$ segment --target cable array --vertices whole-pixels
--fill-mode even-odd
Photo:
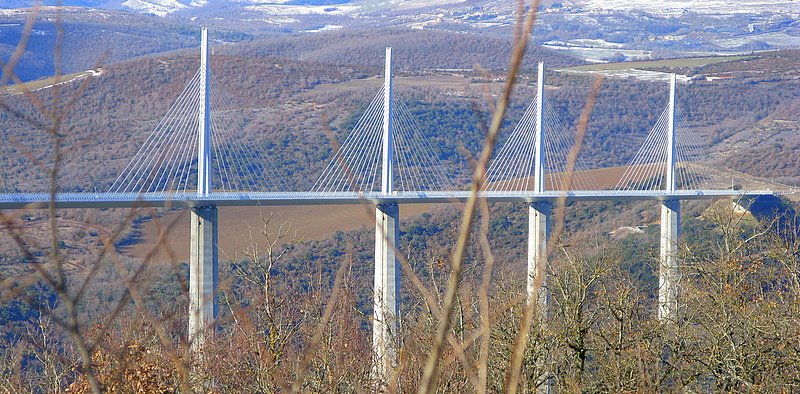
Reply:
[[[197,175],[198,133],[200,118],[200,108],[202,104],[200,70],[192,78],[164,116],[156,126],[129,163],[123,170],[109,189],[108,193],[139,193],[188,192],[196,190]],[[234,119],[231,102],[218,88],[210,74],[209,88],[211,135],[211,162],[210,166],[211,188],[223,192],[248,191],[287,190],[286,185],[276,170],[269,162],[252,136],[248,136]]]
[[[381,181],[384,92],[383,86],[375,95],[340,148],[335,154],[311,190],[313,192],[372,192],[379,191]],[[420,132],[421,128],[406,104],[393,93],[392,97],[393,117],[393,190],[402,192],[440,190],[451,189],[453,185],[448,177],[440,160],[434,154],[433,148],[430,143]]]
[[[268,191],[288,191],[289,187],[256,139],[254,134],[245,133],[239,122],[232,101],[216,84],[212,78],[210,83],[211,93],[212,154],[211,158],[212,178],[212,187],[223,192],[232,191],[249,191],[253,192]]]
[[[709,168],[701,163],[705,157],[704,153],[706,144],[701,141],[696,133],[692,132],[686,117],[682,112],[678,112],[676,118],[676,146],[678,162],[676,168],[676,187],[688,190],[710,189],[710,186],[713,179]]]
[[[543,121],[545,148],[545,172],[550,174],[552,190],[567,190],[566,178],[568,167],[568,158],[577,138],[577,129],[566,128],[545,100]],[[571,183],[568,190],[597,190],[597,183],[588,175],[586,166],[580,160],[575,160]]]
[[[508,139],[499,151],[487,171],[487,182],[483,189],[490,191],[512,191],[523,192],[531,190],[533,186],[535,161],[538,149],[535,145],[536,119],[539,112],[538,100],[534,100],[528,107]],[[544,149],[543,167],[547,182],[545,188],[551,190],[566,190],[568,186],[566,182],[567,160],[575,140],[575,133],[565,127],[552,109],[545,102],[542,121]],[[596,190],[596,183],[588,177],[580,163],[576,163],[570,190]]]
[[[670,108],[669,104],[661,114],[639,150],[623,174],[614,190],[663,190],[666,177],[668,152],[670,148],[668,145],[669,119]],[[675,180],[677,189],[697,190],[706,187],[710,176],[706,168],[698,164],[702,158],[703,144],[699,142],[696,136],[687,126],[686,118],[677,112],[675,120],[676,173]]]

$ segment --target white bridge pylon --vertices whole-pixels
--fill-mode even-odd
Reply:
[[[266,155],[263,148],[252,133],[245,133],[235,112],[231,100],[218,85],[208,63],[207,29],[203,29],[203,41],[200,67],[171,106],[109,189],[108,194],[147,193],[186,193],[196,190],[199,197],[214,192],[255,192],[286,191],[288,186]]]
[[[487,171],[487,181],[482,190],[489,192],[541,193],[547,190],[597,190],[597,183],[583,172],[584,168],[577,161],[571,184],[567,185],[565,174],[568,169],[568,156],[575,142],[575,132],[564,125],[546,99],[544,85],[544,64],[538,63],[537,93],[534,100],[530,104],[506,141],[497,153]]]
[[[422,130],[410,109],[394,90],[390,71],[391,63],[391,48],[387,48],[387,70],[384,83],[374,96],[341,146],[311,189],[311,193],[364,192],[380,192],[385,195],[400,192],[431,191],[453,190],[453,185],[428,137],[422,134]]]
[[[625,191],[638,190],[646,191],[661,190],[672,192],[676,190],[702,190],[711,188],[713,178],[708,170],[700,163],[703,157],[703,145],[687,125],[686,119],[675,103],[675,77],[673,73],[670,84],[670,100],[665,107],[644,142],[616,185],[615,190]]]

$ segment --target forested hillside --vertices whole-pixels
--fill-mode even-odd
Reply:
[[[382,82],[371,78],[381,74],[381,68],[374,65],[354,65],[334,59],[299,60],[269,46],[276,42],[264,44],[263,55],[250,55],[258,42],[224,47],[211,60],[215,80],[232,102],[238,125],[256,138],[294,190],[307,190],[321,172],[333,152],[323,130],[331,127],[341,142]],[[715,69],[673,70],[698,74],[721,75],[730,73],[719,67],[759,69],[764,73],[734,74],[735,78],[680,84],[678,94],[679,111],[707,148],[709,160],[726,164],[735,151],[734,170],[754,174],[767,167],[782,171],[767,173],[790,182],[798,139],[786,132],[797,125],[790,117],[800,84],[789,64],[798,60],[798,52],[785,51],[757,56],[757,60],[734,61],[717,65]],[[73,148],[66,157],[61,183],[63,190],[104,190],[113,182],[198,67],[197,56],[191,51],[150,57],[104,66],[101,76],[93,77],[66,120],[71,132],[67,136],[67,145]],[[447,59],[461,59],[462,47],[455,47],[439,60],[404,56],[403,46],[397,49],[397,90],[418,121],[423,135],[435,142],[436,155],[446,163],[457,182],[464,182],[468,170],[467,159],[459,147],[477,155],[489,114],[490,95],[500,87],[502,70],[470,71],[434,71],[439,66],[447,68],[465,67],[457,62],[441,63]],[[626,165],[667,103],[667,84],[629,79],[606,78],[594,108],[580,158],[582,166],[592,168]],[[49,156],[47,141],[17,117],[4,112],[0,119],[12,142],[3,148],[7,186],[16,190],[44,190],[43,174],[31,173],[30,155],[45,162]],[[547,98],[568,131],[573,128],[585,100],[590,78],[547,70]],[[525,70],[501,137],[501,144],[534,95],[532,69]],[[756,144],[744,144],[731,151],[738,138],[742,138],[756,127],[783,126],[785,136],[775,142],[761,137]],[[771,141],[782,145],[787,151],[780,164],[747,158]],[[378,62],[384,51],[369,40],[361,44],[349,43],[376,60],[357,57],[349,61]],[[23,95],[4,98],[16,111],[36,117],[36,110]],[[83,82],[77,81],[63,86],[65,96],[77,91]],[[534,50],[528,64],[551,59]],[[47,102],[51,90],[46,89],[34,94]],[[406,39],[424,48],[426,41]],[[447,83],[428,84],[424,81],[442,80]]]
[[[511,53],[511,41],[505,37],[481,36],[440,31],[396,28],[391,29],[351,30],[319,33],[312,35],[296,35],[257,40],[230,47],[230,51],[245,53],[249,56],[267,56],[335,64],[353,64],[383,67],[383,48],[389,46],[395,50],[394,60],[401,69],[410,70],[451,69],[465,69],[482,68],[494,70],[507,68]],[[531,45],[530,55],[525,61],[525,67],[533,68],[537,62],[542,61],[553,67],[578,64],[583,63],[576,58],[548,49]]]
[[[71,73],[86,70],[101,64],[113,63],[132,58],[181,48],[196,47],[199,37],[199,29],[193,25],[125,12],[96,10],[88,12],[84,9],[67,7],[59,14],[52,9],[45,8],[37,14],[31,13],[0,15],[0,59],[8,59],[23,35],[23,28],[30,16],[36,16],[25,52],[15,70],[15,74],[24,82],[54,75],[54,50],[60,29],[63,35],[61,43],[62,53],[62,73]],[[242,35],[231,35],[221,31],[217,33],[220,38],[241,39]]]
[[[555,204],[547,288],[552,296],[549,313],[525,312],[528,204],[478,202],[460,278],[449,284],[463,206],[455,203],[403,221],[399,248],[403,273],[396,388],[411,392],[424,381],[422,368],[433,349],[449,286],[455,286],[451,325],[445,328],[441,366],[433,389],[444,392],[537,391],[547,375],[558,392],[789,391],[799,382],[800,264],[796,203],[773,198],[766,207],[749,212],[730,201],[683,203],[683,236],[679,242],[682,265],[680,320],[657,321],[659,206],[656,202],[592,202]],[[220,250],[218,331],[204,345],[202,357],[194,357],[186,329],[188,263],[177,257],[168,238],[157,237],[141,260],[120,253],[120,247],[134,241],[145,222],[163,236],[187,223],[161,220],[166,210],[23,210],[0,214],[2,255],[0,388],[13,392],[87,392],[103,390],[126,392],[274,392],[283,391],[332,392],[380,391],[371,372],[372,287],[375,210],[363,205],[369,226],[318,240],[302,240],[289,219],[269,215],[269,208],[259,207],[236,234],[251,241],[246,250]],[[231,101],[235,124],[255,139],[293,190],[308,190],[333,154],[330,136],[342,142],[381,85],[383,47],[394,46],[396,95],[405,102],[456,184],[466,186],[505,81],[512,43],[504,39],[453,33],[393,29],[279,37],[213,46],[211,65],[214,82]],[[53,179],[60,190],[102,192],[116,179],[197,70],[198,54],[193,47],[101,65],[96,75],[23,95],[4,92],[0,99],[0,127],[6,140],[0,147],[3,192],[44,191]],[[709,165],[729,167],[758,176],[783,175],[781,181],[798,182],[800,141],[796,136],[800,51],[777,51],[707,66],[666,69],[694,77],[678,88],[679,111],[705,144]],[[536,62],[546,61],[546,99],[568,130],[574,130],[589,97],[597,93],[579,160],[586,168],[626,165],[667,103],[667,83],[606,77],[598,91],[590,92],[593,77],[557,70],[581,62],[537,47],[529,48],[497,143],[500,148],[534,96]],[[50,105],[68,110],[63,119],[46,112]],[[50,172],[56,152],[64,155],[56,172]],[[523,373],[517,381],[510,378],[512,369]],[[157,250],[165,260],[151,259]]]

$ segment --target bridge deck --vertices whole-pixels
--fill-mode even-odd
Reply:
[[[83,208],[170,207],[226,206],[325,205],[358,204],[383,204],[387,203],[410,204],[452,203],[465,202],[469,197],[470,191],[438,191],[436,192],[398,192],[393,194],[340,192],[335,193],[285,192],[243,192],[211,193],[206,196],[199,196],[194,193],[181,193],[169,194],[163,193],[125,194],[87,193],[61,193],[56,195],[55,204],[57,208]],[[669,192],[661,191],[629,191],[589,190],[568,192],[550,191],[541,193],[527,192],[505,192],[499,191],[481,192],[479,196],[493,202],[523,202],[554,201],[564,196],[569,201],[598,201],[603,200],[624,201],[647,200],[686,200],[728,198],[750,198],[777,194],[770,190],[743,191],[739,190],[698,190]],[[0,209],[30,209],[45,208],[49,205],[50,195],[45,193],[16,193],[12,194],[0,194]]]

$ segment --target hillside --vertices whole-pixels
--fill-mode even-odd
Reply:
[[[212,68],[219,85],[236,106],[248,108],[241,119],[242,125],[248,133],[257,133],[259,142],[268,150],[282,148],[281,152],[274,152],[275,163],[284,170],[302,174],[289,178],[290,182],[301,182],[297,188],[307,188],[309,182],[324,164],[322,157],[302,159],[306,155],[330,155],[329,151],[308,151],[294,141],[326,146],[326,140],[318,123],[322,116],[329,118],[340,137],[345,135],[342,122],[357,116],[358,109],[381,83],[347,95],[326,93],[317,96],[311,88],[319,84],[345,83],[379,74],[380,68],[350,64],[338,65],[336,59],[302,60],[284,57],[289,53],[303,58],[305,52],[298,47],[301,36],[268,42],[262,47],[257,44],[222,46],[220,53],[212,58]],[[88,141],[103,140],[101,145],[87,145],[80,155],[69,156],[63,172],[62,184],[65,190],[102,190],[110,184],[169,106],[197,66],[196,54],[183,52],[148,57],[104,66],[102,75],[93,78],[67,120],[73,131],[68,136],[68,146],[80,146]],[[465,39],[465,46],[442,46],[443,42],[459,43],[462,35],[424,32],[399,31],[400,38],[416,44],[418,54],[438,46],[452,51],[432,61],[438,66],[449,68],[472,67],[454,55],[472,47],[476,57],[507,58],[510,44],[470,47],[480,42],[472,38]],[[37,136],[39,132],[3,112],[0,118],[20,143],[19,149],[31,149],[38,161],[48,159],[47,142]],[[21,190],[44,190],[42,174],[25,173],[30,168],[24,160],[5,169],[10,184]],[[368,64],[373,61],[362,56],[379,59],[384,50],[376,46],[377,41],[367,42],[353,38],[348,44],[363,54],[340,63],[363,62]],[[6,98],[21,112],[36,117],[36,111],[24,97],[18,95]],[[98,173],[86,173],[78,169],[91,168],[90,162],[99,161],[106,163],[97,169]],[[406,55],[398,48],[398,69],[407,68]],[[80,83],[65,84],[65,96],[75,91]],[[319,36],[324,41],[341,39],[337,33]],[[15,157],[21,152],[12,144],[6,157]],[[45,90],[35,93],[46,102],[51,91]],[[459,133],[474,132],[477,124],[473,123]],[[456,148],[455,141],[450,141],[449,154],[454,156]],[[305,45],[307,53],[312,53],[320,45]],[[311,132],[312,139],[304,141],[301,136]],[[479,137],[473,135],[471,145],[476,147]],[[414,68],[430,67],[427,62]],[[299,168],[300,162],[311,167]],[[418,56],[408,61],[424,60]],[[276,51],[281,47],[285,47],[284,52]],[[471,103],[459,106],[469,108]]]
[[[227,47],[212,59],[213,74],[237,108],[242,108],[240,123],[246,132],[255,136],[293,188],[304,191],[311,185],[332,153],[319,121],[325,119],[341,141],[367,101],[381,85],[366,78],[381,74],[378,66],[337,65],[342,59],[326,59],[309,44],[309,54],[318,53],[319,61],[287,59],[279,55],[243,57],[257,42]],[[81,147],[80,153],[67,155],[61,184],[64,190],[102,190],[114,180],[197,67],[196,54],[178,52],[105,66],[102,75],[94,77],[67,119],[71,132],[67,134],[67,147]],[[423,135],[440,140],[438,154],[449,166],[456,179],[466,180],[467,162],[459,148],[461,144],[475,155],[482,141],[481,123],[488,118],[486,93],[501,88],[502,71],[450,70],[465,66],[457,60],[445,65],[439,59],[465,59],[455,55],[465,48],[453,45],[451,54],[431,60],[436,67],[407,65],[422,58],[408,58],[399,50],[397,90],[419,121]],[[792,122],[787,100],[795,97],[799,82],[786,66],[799,58],[795,50],[757,56],[761,73],[680,86],[678,95],[680,110],[712,151],[719,151],[721,142],[771,116]],[[580,159],[586,168],[627,164],[666,103],[666,85],[632,79],[607,78],[598,98]],[[25,153],[29,149],[37,160],[47,163],[49,151],[40,131],[33,130],[7,113],[2,113],[0,122],[10,133],[12,144],[5,146],[6,186],[18,190],[44,190],[42,174],[33,172]],[[548,98],[566,127],[574,123],[582,107],[589,82],[585,76],[547,72]],[[531,73],[527,70],[509,114],[509,127],[519,117],[532,96]],[[351,47],[359,41],[364,55],[347,61],[377,62],[382,52],[372,40],[350,41]],[[20,95],[5,98],[19,111],[36,117],[34,108]],[[716,67],[745,67],[756,59],[719,63]],[[428,43],[436,47],[438,32],[431,41],[404,39],[424,47]],[[262,53],[272,53],[279,43],[269,40]],[[65,85],[65,95],[76,90],[79,83]],[[542,59],[539,51],[533,51],[530,62]],[[719,72],[702,68],[691,72],[697,74]],[[35,93],[47,101],[50,89]],[[736,166],[737,171],[748,172],[747,163]],[[425,82],[439,79],[447,83],[433,84]],[[401,37],[415,32],[399,31]],[[288,47],[296,44],[289,38]],[[430,33],[419,33],[425,39]],[[324,149],[308,149],[318,145]],[[478,51],[476,57],[487,55]]]
[[[62,58],[62,69],[64,73],[81,72],[101,65],[166,51],[197,46],[200,31],[194,26],[182,21],[167,21],[154,17],[125,12],[96,10],[88,11],[84,7],[64,8],[60,16],[60,25],[55,24],[57,13],[51,9],[44,9],[37,16],[26,50],[14,72],[21,80],[26,81],[52,76],[55,72],[53,51],[57,40],[57,28],[63,29]],[[0,60],[7,61],[18,43],[22,34],[23,27],[31,13],[0,13]]]
[[[511,55],[511,41],[508,37],[470,35],[442,31],[399,28],[389,29],[353,29],[312,34],[296,34],[256,40],[225,48],[232,53],[246,53],[250,56],[267,56],[340,65],[364,65],[383,67],[383,48],[389,46],[396,50],[395,61],[401,70],[416,71],[435,69],[470,69],[477,68],[493,70],[506,69]],[[534,68],[539,60],[553,66],[566,66],[583,63],[575,57],[531,44],[525,63],[525,68]]]
[[[425,364],[439,366],[430,392],[537,392],[550,382],[556,392],[785,392],[800,382],[800,254],[797,203],[774,197],[748,213],[733,201],[682,201],[681,232],[675,244],[680,293],[674,311],[664,317],[659,304],[661,259],[661,204],[656,201],[573,201],[555,205],[547,254],[547,304],[526,302],[529,204],[477,202],[473,228],[459,250],[463,204],[402,205],[398,250],[401,262],[397,324],[373,314],[376,304],[374,206],[229,207],[219,209],[219,267],[211,272],[215,300],[213,329],[198,337],[187,321],[196,322],[196,266],[189,275],[187,209],[22,209],[0,213],[0,392],[286,392],[413,392],[424,382]],[[383,15],[384,0],[318,6],[315,0],[292,0],[284,4],[246,8],[251,15],[276,9],[322,7],[323,14],[344,14],[344,8],[374,6],[369,17],[336,16],[360,21],[360,28],[318,29],[314,33],[242,36],[242,43],[213,36],[211,70],[215,91],[230,101],[220,112],[268,157],[293,191],[308,191],[331,158],[335,144],[344,140],[381,85],[383,47],[395,47],[395,96],[405,103],[456,187],[465,186],[504,83],[510,48],[507,14],[488,14],[485,1],[468,0],[434,23],[439,31],[406,28],[440,8],[420,8],[416,18],[394,12],[385,19],[396,27],[362,28]],[[497,143],[501,149],[534,96],[535,63],[546,61],[546,103],[571,137],[597,74],[605,75],[589,120],[578,164],[604,188],[612,188],[668,101],[664,75],[679,72],[678,115],[703,143],[706,170],[722,178],[721,187],[772,188],[772,175],[787,183],[798,182],[799,51],[784,50],[718,58],[710,55],[674,60],[586,64],[555,49],[531,45]],[[197,49],[184,47],[168,32],[165,49],[128,40],[132,52],[57,84],[58,77],[0,90],[0,193],[47,191],[50,167],[61,191],[106,191],[150,135],[198,67]],[[619,12],[573,10],[549,1],[545,13],[576,20],[547,34],[574,37],[593,30],[600,32],[588,45],[598,45],[614,27],[596,28],[594,22],[618,18]],[[373,329],[385,325],[396,352],[397,380],[376,378]],[[652,20],[653,36],[683,32],[696,14],[656,17],[627,12],[622,20]],[[165,30],[195,21],[180,19],[192,10],[164,17]],[[617,73],[636,68],[658,75],[653,81]],[[304,18],[304,24],[330,23],[327,15]],[[236,148],[249,149],[243,137],[223,140]],[[194,127],[185,127],[184,139],[192,142]],[[17,93],[26,85],[39,90],[27,95]],[[193,106],[185,107],[186,118],[197,118]],[[637,46],[649,37],[630,35]]]
[[[275,39],[288,35],[303,35],[303,40],[316,41],[315,35],[334,32],[350,35],[387,28],[409,29],[462,34],[464,41],[479,37],[486,43],[514,37],[515,0],[422,1],[416,0],[293,0],[289,1],[233,0],[198,1],[182,0],[72,0],[59,2],[64,5],[60,14],[52,7],[53,1],[43,1],[22,70],[17,70],[24,81],[53,75],[52,45],[56,40],[54,20],[61,18],[64,35],[64,66],[67,73],[84,71],[92,67],[100,54],[106,54],[108,63],[194,45],[201,26],[210,27],[215,34],[213,39],[220,43]],[[731,7],[723,2],[668,2],[663,6],[643,2],[547,1],[542,2],[533,40],[549,49],[592,62],[623,60],[645,60],[726,54],[739,55],[758,50],[798,48],[800,25],[797,21],[798,8],[790,1],[742,1]],[[8,0],[0,4],[0,59],[6,59],[20,36],[24,22],[39,2],[32,0]],[[320,56],[331,56],[344,60],[353,55],[321,51]],[[350,49],[347,43],[333,43],[335,48]],[[466,50],[467,59],[469,68],[475,63]],[[426,55],[448,51],[444,48]],[[495,58],[478,61],[494,63]]]

